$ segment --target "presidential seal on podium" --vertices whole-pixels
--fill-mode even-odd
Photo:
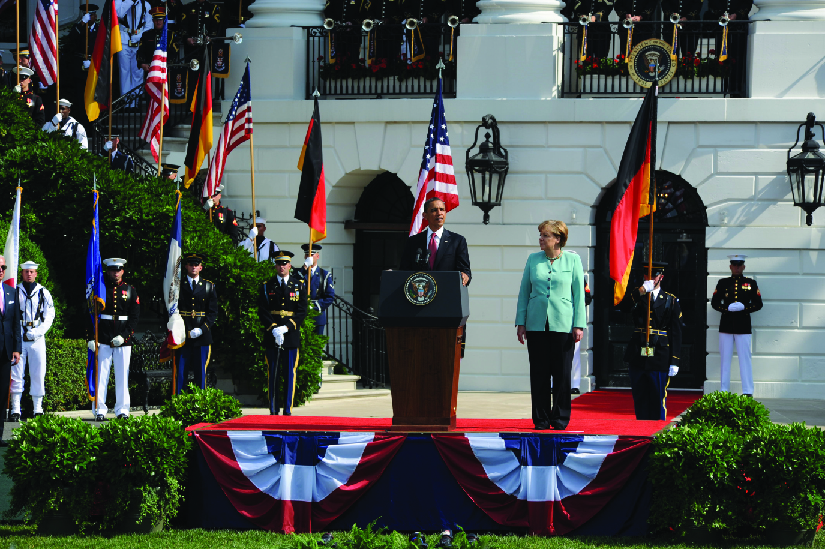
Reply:
[[[432,302],[436,295],[437,291],[437,287],[435,279],[429,274],[425,272],[416,272],[408,278],[404,286],[404,293],[408,301],[415,305],[426,305]]]
[[[656,80],[658,75],[658,83],[660,87],[665,86],[674,77],[677,67],[677,62],[671,58],[671,46],[665,41],[658,39],[647,39],[637,44],[631,52],[628,63],[628,69],[631,77],[641,88],[650,88]]]

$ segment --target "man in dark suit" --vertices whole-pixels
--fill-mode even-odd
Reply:
[[[645,280],[642,286],[629,290],[620,305],[622,312],[632,312],[635,329],[623,359],[630,364],[629,370],[636,417],[639,420],[666,420],[665,401],[670,378],[678,373],[681,350],[681,314],[679,298],[660,289],[666,263],[653,262],[653,278]],[[648,312],[648,298],[645,294],[651,294],[650,332],[649,347],[646,336]],[[643,355],[644,349],[651,350]]]
[[[444,224],[446,220],[446,205],[440,198],[430,198],[425,202],[422,216],[427,225],[427,230],[419,233],[408,238],[402,256],[400,266],[400,270],[431,271],[460,271],[463,285],[468,287],[472,277],[467,242],[463,236],[445,229]],[[462,333],[461,354],[463,359],[466,343],[466,325]]]
[[[265,355],[268,368],[268,390],[270,402],[270,415],[278,415],[283,406],[284,415],[291,415],[298,361],[298,352],[301,341],[301,329],[307,310],[307,291],[305,281],[297,274],[291,272],[291,259],[295,254],[281,249],[273,259],[277,269],[277,275],[264,284],[258,300],[259,318],[264,328]],[[283,378],[285,395],[277,390],[279,378]]]
[[[21,317],[16,288],[2,283],[2,301],[0,301],[0,348],[0,380],[5,380],[0,383],[0,400],[6,407],[9,400],[9,394],[11,370],[11,366],[18,363],[22,349],[22,332],[19,324]],[[5,414],[0,420],[0,446],[4,447],[8,445],[2,438],[3,431],[6,418]],[[6,268],[5,258],[0,255],[0,274],[5,275]]]
[[[183,346],[176,351],[176,393],[180,394],[184,388],[190,371],[194,373],[194,381],[201,389],[205,388],[206,371],[211,353],[212,335],[211,329],[215,323],[218,311],[216,294],[213,282],[200,278],[200,273],[203,267],[203,255],[195,253],[187,253],[183,259],[186,275],[181,281],[179,300],[179,309],[185,325],[186,337]]]

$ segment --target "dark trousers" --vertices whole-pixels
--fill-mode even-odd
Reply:
[[[315,329],[315,333],[319,335],[323,335],[325,330],[326,324],[320,325],[316,324]]]
[[[207,345],[201,346],[185,345],[176,351],[176,394],[180,394],[186,386],[189,372],[193,372],[194,376],[194,384],[202,389],[205,388],[206,369],[210,358],[211,346]]]
[[[270,414],[277,415],[283,407],[284,415],[290,415],[294,397],[299,352],[298,348],[288,349],[273,346],[266,348],[265,355],[268,368],[268,390],[270,406]],[[284,387],[283,391],[277,391],[279,377],[283,379]]]
[[[668,372],[650,371],[636,369],[631,366],[629,371],[636,418],[638,420],[666,420],[665,400],[667,395],[667,388],[669,381]]]
[[[9,398],[11,368],[11,361],[6,357],[5,348],[0,351],[0,402],[2,402],[2,409],[5,410],[9,408]],[[2,436],[5,422],[8,416],[4,413],[0,419],[0,439]]]
[[[574,350],[574,338],[572,334],[548,331],[528,331],[526,335],[530,368],[530,375],[532,406],[532,418],[536,428],[546,428],[550,426],[558,430],[564,430],[569,423],[571,410],[571,394],[570,390],[573,354]]]

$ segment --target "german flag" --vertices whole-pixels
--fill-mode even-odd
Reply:
[[[117,14],[114,5],[114,0],[105,3],[103,12],[98,28],[92,56],[88,73],[84,96],[86,112],[90,122],[96,120],[103,109],[108,109],[111,98],[109,93],[110,87],[110,77],[112,69],[114,54],[122,50],[121,40]]]
[[[191,128],[185,160],[185,172],[184,184],[187,189],[196,177],[204,160],[211,148],[213,140],[212,105],[211,76],[211,66],[209,56],[209,48],[204,48],[200,65],[199,81],[194,95],[190,109],[193,113]]]
[[[638,220],[651,212],[651,205],[655,212],[655,201],[650,197],[656,160],[657,88],[654,84],[648,91],[630,133],[621,161],[615,185],[614,204],[612,210],[610,237],[610,276],[615,281],[614,290],[614,305],[618,305],[624,297],[633,260],[638,228]]]
[[[308,127],[306,136],[297,167],[302,173],[295,213],[295,218],[308,224],[310,228],[311,242],[317,242],[326,238],[326,218],[325,179],[323,163],[321,125],[317,96],[314,101],[314,111]]]

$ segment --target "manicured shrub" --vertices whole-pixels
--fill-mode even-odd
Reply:
[[[697,426],[701,425],[720,426],[726,426],[739,435],[746,436],[753,431],[770,424],[769,411],[764,405],[752,398],[728,392],[718,391],[705,395],[694,403],[682,417],[681,425],[688,425]]]
[[[242,416],[240,401],[218,389],[208,387],[202,390],[190,382],[185,393],[171,397],[169,401],[161,407],[160,416],[174,419],[186,427],[200,423],[217,423]]]
[[[44,410],[51,412],[60,412],[88,408],[90,401],[88,397],[85,374],[87,351],[86,341],[82,339],[47,338],[46,346],[47,364],[45,382]]]

